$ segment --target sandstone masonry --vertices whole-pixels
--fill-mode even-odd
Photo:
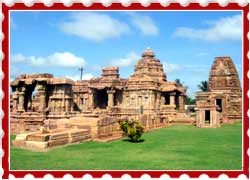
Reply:
[[[134,73],[127,79],[120,78],[119,73],[119,67],[104,67],[102,70],[102,76],[97,78],[93,78],[89,80],[75,81],[65,78],[54,78],[52,74],[25,74],[18,77],[11,82],[12,94],[10,97],[10,129],[12,134],[18,134],[12,145],[32,149],[45,149],[54,146],[84,141],[86,140],[107,141],[122,137],[118,121],[123,120],[140,121],[144,126],[146,131],[162,128],[174,123],[187,123],[194,124],[196,120],[185,113],[185,106],[186,88],[175,82],[167,81],[167,77],[159,60],[155,58],[154,52],[150,49],[146,49],[143,53],[141,58],[135,66]],[[197,93],[197,110],[196,123],[197,127],[219,127],[221,123],[233,122],[236,120],[241,120],[241,89],[236,69],[232,61],[228,56],[221,58],[216,58],[211,70],[209,80],[209,92],[201,93]]]

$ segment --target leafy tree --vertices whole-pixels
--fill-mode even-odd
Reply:
[[[185,87],[187,90],[188,88],[188,86],[185,86],[183,80],[181,83],[181,81],[178,77],[176,80],[175,78],[175,83],[176,81],[177,85]]]
[[[186,95],[185,104],[190,105],[195,105],[196,104],[196,100],[191,98],[192,97],[187,96]],[[187,89],[188,89],[188,86],[185,86],[183,81],[182,83],[181,81],[178,77],[176,80],[175,78],[175,81],[178,85],[183,86]]]
[[[144,129],[142,125],[139,121],[133,121],[123,120],[119,122],[120,126],[120,129],[123,131],[123,135],[129,137],[132,142],[138,142],[144,131]]]
[[[188,96],[186,96],[185,103],[187,105],[195,105],[196,103],[196,99],[194,99]]]
[[[175,82],[179,85],[182,86],[184,82],[180,82],[182,81],[178,78],[174,80],[176,81]]]
[[[203,92],[207,92],[209,90],[208,87],[208,82],[206,81],[201,81],[199,85],[198,86],[199,89]]]

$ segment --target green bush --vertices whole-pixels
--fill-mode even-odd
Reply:
[[[120,126],[120,129],[123,131],[123,135],[129,137],[132,142],[138,142],[144,131],[144,129],[142,125],[139,121],[133,121],[123,120],[119,122]]]

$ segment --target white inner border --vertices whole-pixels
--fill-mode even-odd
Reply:
[[[9,10],[8,13],[9,17],[8,21],[9,37],[9,48],[8,46],[9,54],[9,64],[8,85],[8,96],[9,106],[10,104],[10,68],[11,70],[10,61],[10,33],[11,35],[10,28],[10,15],[12,11],[63,11],[92,11],[99,12],[124,11],[152,11],[150,12],[159,11],[209,11],[227,11],[232,12],[236,11],[237,12],[241,12],[242,18],[242,69],[242,75],[241,73],[242,79],[242,168],[238,170],[228,170],[224,169],[220,170],[207,170],[203,169],[199,170],[152,170],[92,170],[88,169],[78,170],[66,170],[68,169],[62,170],[15,170],[11,170],[10,167],[10,116],[10,107],[8,107],[9,115],[8,119],[9,123],[9,138],[8,136],[9,144],[9,158],[8,156],[9,164],[9,170],[12,171],[63,171],[73,171],[77,172],[88,171],[99,171],[103,172],[110,171],[125,171],[123,172],[130,171],[141,171],[145,172],[150,171],[177,171],[175,172],[184,171],[215,171],[219,172],[224,171],[241,171],[243,170],[244,162],[244,151],[243,147],[244,141],[244,122],[244,93],[248,93],[244,91],[244,54],[249,52],[244,52],[244,16],[243,10],[167,10],[169,9],[163,10],[95,10],[89,9],[91,10]],[[247,35],[245,38],[248,38]],[[246,63],[248,63],[248,61],[245,62]],[[247,117],[247,113],[246,111],[246,115]]]

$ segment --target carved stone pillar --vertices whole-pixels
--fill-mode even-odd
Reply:
[[[70,99],[65,99],[65,111],[68,112],[70,111],[70,101],[69,103]]]
[[[40,95],[39,100],[40,100],[39,111],[42,111],[43,112],[46,107],[46,92],[44,91],[40,91],[39,94]]]
[[[24,97],[25,93],[26,92],[22,91],[18,93],[18,101],[19,99],[18,106],[18,110],[20,111],[24,111]]]
[[[108,107],[110,108],[114,106],[114,96],[115,90],[109,90],[107,91],[108,95]]]
[[[175,95],[176,93],[175,92],[171,92],[170,95],[170,105],[175,106],[176,108],[175,99]]]
[[[38,89],[39,96],[39,100],[40,104],[39,105],[39,109],[37,109],[41,112],[43,112],[45,110],[46,106],[46,89],[45,85],[39,84],[37,89]]]
[[[179,112],[185,112],[185,96],[181,95],[179,97]]]
[[[70,112],[73,112],[74,110],[74,103],[73,99],[69,99],[69,106]]]
[[[49,105],[50,111],[54,112],[55,110],[55,103],[54,99],[51,99]]]
[[[161,98],[159,93],[156,94],[155,108],[158,109],[160,108],[160,100]]]
[[[202,127],[202,122],[203,124],[202,120],[203,122],[202,115],[202,111],[200,109],[196,108],[195,111],[196,109],[196,126],[198,127]]]
[[[89,98],[88,105],[90,109],[93,109],[94,107],[94,95],[93,90],[90,89],[88,93],[89,93]]]
[[[13,105],[12,109],[13,107],[13,111],[16,111],[18,108],[18,95],[16,90],[13,94],[12,99]]]
[[[164,96],[161,96],[161,110],[165,104],[165,100]]]

